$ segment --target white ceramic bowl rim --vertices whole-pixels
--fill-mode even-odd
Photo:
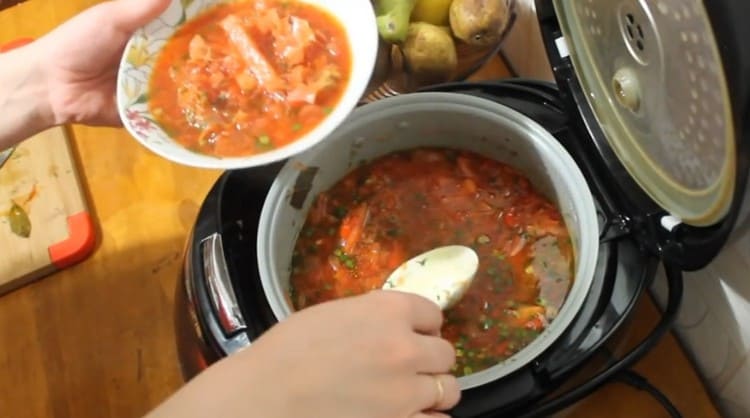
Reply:
[[[490,143],[501,141],[502,132],[511,133],[540,155],[549,182],[554,183],[555,191],[568,210],[562,210],[576,249],[576,270],[574,282],[558,315],[546,330],[527,346],[505,361],[482,371],[458,379],[461,389],[467,389],[494,381],[515,371],[537,358],[567,329],[579,311],[591,287],[598,257],[599,248],[597,215],[592,194],[583,175],[573,159],[557,140],[539,124],[514,110],[486,99],[455,93],[413,93],[382,100],[356,110],[346,123],[339,128],[323,143],[288,161],[279,173],[268,194],[261,213],[257,238],[258,262],[263,289],[277,320],[283,320],[292,313],[287,291],[291,250],[304,220],[306,210],[290,209],[289,200],[302,166],[320,167],[317,176],[332,169],[331,163],[347,164],[336,155],[350,152],[354,145],[387,143],[386,135],[399,131],[399,124],[407,125],[417,115],[458,115],[462,118],[474,117],[496,127],[495,140],[488,138]],[[294,228],[294,239],[276,237],[280,231],[287,234]],[[393,145],[390,150],[412,148],[419,145]],[[314,199],[315,185],[306,199],[306,207]],[[459,149],[469,147],[465,141],[451,144]],[[284,219],[280,213],[292,213],[296,220]],[[372,132],[373,138],[361,138],[362,132]],[[370,151],[370,159],[379,156]],[[334,184],[341,176],[327,174],[335,177]],[[319,188],[326,189],[333,184],[328,184]],[[402,135],[401,140],[409,141]],[[430,141],[424,139],[411,141]]]
[[[284,160],[313,146],[321,141],[346,119],[361,99],[370,80],[374,68],[379,40],[374,12],[370,0],[299,0],[322,8],[338,19],[346,31],[352,56],[349,82],[338,103],[320,124],[304,136],[289,144],[261,154],[239,157],[218,157],[191,151],[171,139],[153,120],[148,111],[147,100],[148,83],[155,58],[166,41],[182,24],[206,8],[224,1],[221,0],[173,0],[168,8],[161,16],[135,32],[125,47],[118,73],[116,96],[118,111],[125,129],[145,147],[161,157],[188,166],[217,169],[235,169],[261,166]]]

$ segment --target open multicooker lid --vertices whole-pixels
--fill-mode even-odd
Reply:
[[[657,244],[661,248],[668,239],[673,245],[663,254],[687,270],[702,267],[718,252],[734,225],[743,197],[748,170],[748,126],[748,79],[750,75],[750,26],[742,21],[750,15],[750,0],[654,0],[538,0],[537,10],[553,70],[563,93],[581,118],[582,125],[595,140],[595,146],[614,174],[622,172],[618,181],[627,197],[638,206],[658,205],[660,214],[658,224],[665,230]]]

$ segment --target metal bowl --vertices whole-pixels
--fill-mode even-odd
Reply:
[[[579,312],[591,287],[598,257],[599,234],[593,197],[584,177],[574,160],[553,136],[533,120],[507,107],[485,99],[454,93],[419,93],[398,95],[361,107],[322,144],[288,160],[273,183],[262,208],[257,237],[257,260],[264,294],[277,321],[285,320],[294,310],[289,295],[292,252],[299,233],[317,194],[330,188],[359,163],[369,161],[391,152],[426,146],[438,146],[477,152],[514,167],[526,175],[535,187],[559,207],[571,236],[575,254],[575,278],[560,311],[544,332],[518,353],[490,368],[459,378],[461,389],[476,387],[504,377],[533,361],[562,335]]]

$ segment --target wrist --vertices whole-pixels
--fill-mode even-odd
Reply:
[[[63,122],[56,119],[50,104],[50,98],[48,85],[45,75],[43,55],[38,52],[35,44],[31,44],[0,54],[0,150],[31,137],[39,132]]]

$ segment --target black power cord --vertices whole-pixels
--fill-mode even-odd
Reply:
[[[627,370],[618,374],[613,381],[617,381],[631,386],[635,388],[646,392],[651,395],[654,399],[660,403],[672,418],[682,418],[682,415],[679,411],[665,395],[648,381],[647,379],[636,372],[631,370]]]
[[[679,310],[683,296],[683,288],[682,271],[674,266],[664,264],[668,288],[668,297],[667,304],[661,319],[648,336],[637,346],[621,359],[583,384],[555,398],[539,404],[527,413],[518,418],[528,418],[546,416],[561,410],[579,401],[592,393],[622,372],[628,370],[652,349],[671,328]]]

